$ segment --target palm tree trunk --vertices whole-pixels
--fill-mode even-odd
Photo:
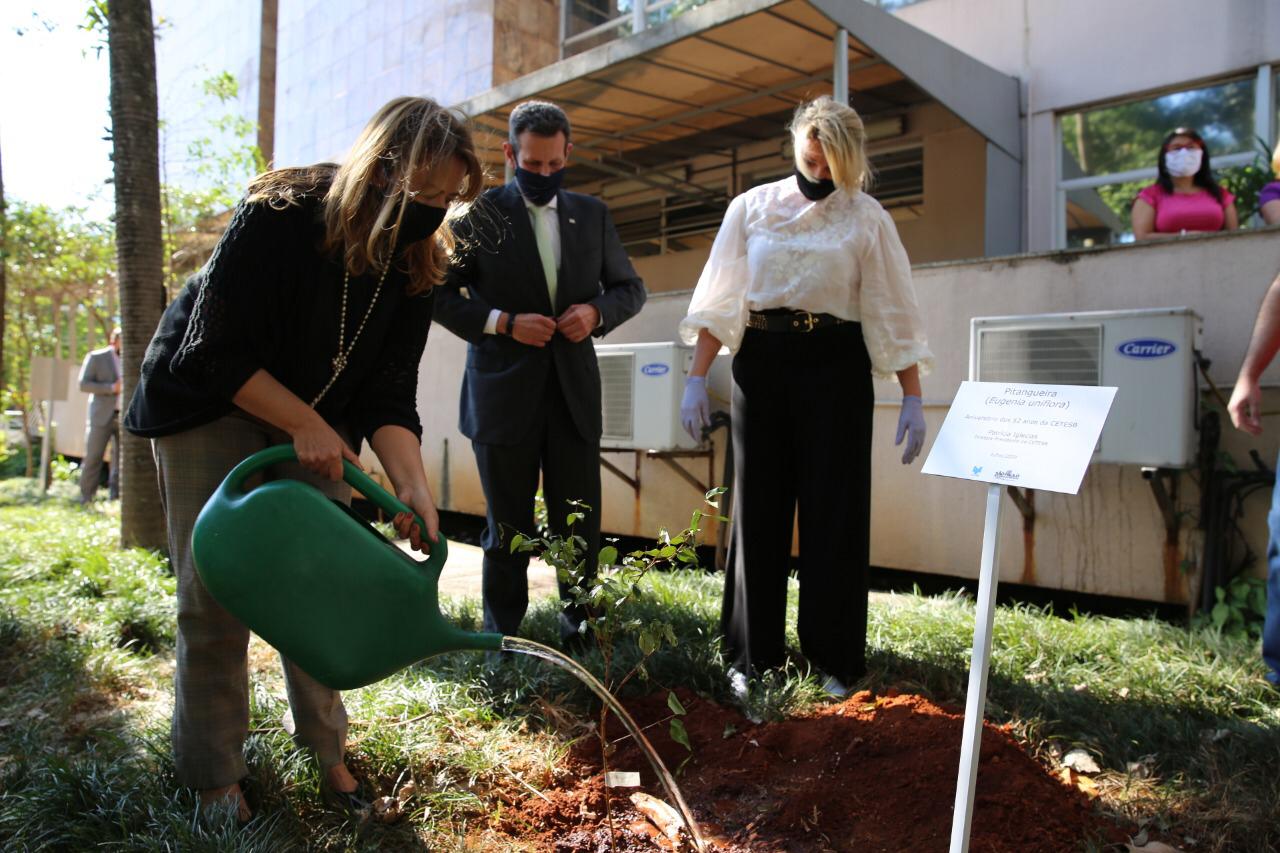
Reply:
[[[158,115],[154,33],[150,0],[111,0],[107,7],[118,273],[123,339],[123,386],[121,399],[125,408],[134,390],[146,346],[159,321],[164,305],[161,217],[158,157]],[[166,528],[149,441],[121,432],[121,535],[122,545],[166,549]]]

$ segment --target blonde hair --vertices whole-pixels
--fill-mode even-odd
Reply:
[[[456,240],[450,223],[465,214],[467,206],[484,189],[484,173],[465,119],[425,97],[399,97],[385,104],[367,123],[343,163],[277,170],[260,175],[249,186],[248,201],[264,200],[276,208],[298,203],[302,197],[323,190],[324,250],[341,255],[346,271],[355,276],[390,264],[401,221],[412,198],[410,184],[423,170],[432,171],[456,158],[463,164],[465,177],[457,199],[465,204],[451,204],[449,216],[432,238],[412,245],[403,255],[409,277],[407,293],[422,293],[442,281]]]
[[[1272,155],[1271,163],[1272,171],[1277,178],[1280,178],[1280,143],[1278,143]]]
[[[824,95],[798,105],[789,128],[793,139],[795,167],[810,180],[816,180],[804,164],[803,151],[808,139],[817,139],[830,168],[832,178],[837,186],[851,193],[870,188],[872,178],[871,169],[865,153],[866,134],[862,120],[854,109]]]

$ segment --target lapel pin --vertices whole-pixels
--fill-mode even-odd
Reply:
[[[568,222],[571,224],[576,224],[576,220],[574,218],[570,217],[569,219],[568,217]]]

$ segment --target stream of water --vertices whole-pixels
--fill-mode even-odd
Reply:
[[[547,661],[573,674],[589,687],[621,721],[642,749],[655,773],[680,814],[697,850],[702,852],[707,848],[698,826],[674,779],[663,763],[657,752],[634,720],[617,699],[586,669],[569,657],[552,648],[529,640],[508,636],[503,638],[502,645],[503,650],[527,654]]]

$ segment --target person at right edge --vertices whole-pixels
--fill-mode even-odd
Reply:
[[[518,105],[509,116],[509,138],[502,147],[516,180],[487,191],[469,216],[458,222],[459,250],[436,297],[435,320],[470,343],[461,392],[459,431],[472,441],[487,508],[482,575],[483,629],[515,636],[528,607],[527,553],[510,553],[511,535],[534,533],[534,503],[540,471],[551,530],[563,537],[572,499],[590,506],[574,531],[586,540],[585,574],[594,577],[600,538],[600,441],[602,433],[601,382],[592,338],[607,334],[639,311],[647,297],[602,200],[560,189],[572,146],[567,115],[553,103],[530,101]],[[561,581],[560,640],[567,649],[583,648],[585,611],[569,601],[569,585]]]
[[[865,672],[870,513],[873,376],[899,379],[903,394],[895,444],[907,441],[900,461],[909,465],[923,448],[925,431],[919,374],[932,363],[914,293],[909,262],[890,215],[866,192],[870,179],[863,123],[854,109],[824,96],[798,106],[791,125],[795,159],[795,176],[754,188],[732,199],[679,331],[684,342],[697,345],[682,404],[683,425],[696,439],[708,423],[710,407],[705,385],[706,372],[723,343],[733,352],[732,436],[735,465],[731,554],[721,611],[731,690],[740,699],[746,698],[749,679],[784,664],[787,588],[793,526],[798,504],[800,597],[797,629],[803,655],[825,678],[824,690],[842,698]]]
[[[1228,406],[1228,411],[1235,427],[1254,436],[1262,434],[1262,398],[1260,380],[1262,374],[1280,349],[1280,275],[1271,284],[1262,302],[1249,345]],[[1267,593],[1262,640],[1262,657],[1269,670],[1265,677],[1273,687],[1280,688],[1280,483],[1273,490],[1272,505],[1268,519],[1269,528]]]

